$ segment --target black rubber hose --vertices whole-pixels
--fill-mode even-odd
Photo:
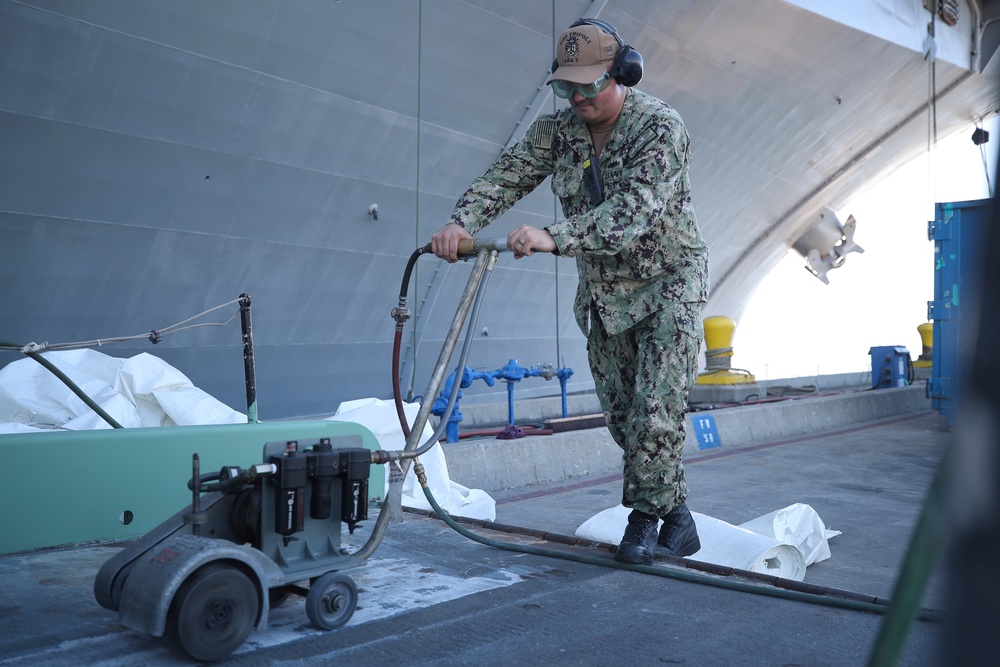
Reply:
[[[482,305],[482,300],[493,269],[487,266],[479,278],[473,301],[467,316],[466,337],[455,372],[457,382],[467,362]],[[405,439],[409,438],[411,430],[405,415],[401,394],[399,372],[403,324],[407,318],[398,316],[392,353],[393,396],[398,419]],[[458,390],[454,385],[445,409],[431,438],[413,452],[408,454],[408,459],[424,454],[436,443],[447,428],[447,423],[457,402]],[[423,254],[429,253],[431,246],[429,244],[412,252],[404,272],[398,308],[405,308],[408,288],[410,275],[416,260]],[[501,242],[500,238],[480,242],[488,250]]]
[[[571,553],[490,539],[468,530],[457,523],[440,507],[430,490],[424,469],[418,458],[414,460],[414,471],[428,501],[437,515],[458,533],[481,544],[507,550],[638,572],[749,593],[878,614],[886,614],[889,607],[885,605],[820,595],[802,591],[772,587],[712,577],[688,571],[619,562],[611,559]],[[409,281],[409,275],[417,258],[429,250],[429,245],[414,251],[406,268],[401,289],[400,304],[404,304]],[[466,347],[463,351],[463,359],[468,350],[468,334],[474,330],[486,281],[477,286],[475,302],[471,311],[472,318],[467,331]],[[402,409],[401,396],[396,381],[394,395],[403,431],[409,431]],[[939,620],[940,615],[933,611],[922,610],[915,615],[922,620]],[[397,375],[398,359],[395,348],[393,363],[394,379]],[[421,454],[437,438],[433,438],[416,452]],[[403,328],[401,322],[396,329]]]
[[[483,286],[483,277],[492,263],[487,252],[490,248],[480,248],[472,274],[461,297],[454,321],[446,337],[426,392],[426,396],[431,396],[438,391],[445,368],[452,355],[461,328],[474,301],[479,303]],[[403,468],[404,477],[419,445],[411,430],[411,434],[407,439],[407,443],[402,452],[389,452],[378,450],[372,453],[372,462],[382,464],[397,460]],[[381,512],[366,543],[352,555],[360,560],[367,559],[379,545],[387,528],[389,512]],[[425,401],[420,407],[416,420],[422,429],[430,414],[430,404]],[[423,451],[435,444],[440,431],[419,449]],[[471,337],[472,327],[467,333],[467,342]],[[441,430],[447,425],[443,422],[438,426]],[[401,321],[403,313],[398,313]]]
[[[408,293],[408,287],[412,272],[416,262],[421,255],[431,252],[431,243],[416,249],[411,254],[404,270],[399,293],[400,298],[405,300]]]
[[[404,439],[409,437],[410,433],[401,398],[400,373],[400,361],[402,334],[405,320],[408,315],[397,317],[392,354],[392,381],[394,401],[398,417],[403,431]],[[401,282],[398,300],[398,308],[403,309],[406,303],[411,275],[416,263],[420,256],[431,251],[431,245],[429,244],[415,250],[411,254],[405,267]]]
[[[487,268],[482,275],[467,317],[466,334],[455,372],[455,382],[459,382],[461,375],[461,371],[465,368],[470,352],[482,304],[482,299],[492,273],[491,269]],[[440,418],[438,425],[429,439],[412,453],[412,457],[420,456],[430,450],[439,440],[447,428],[448,423],[457,401],[459,390],[453,383],[452,391],[449,395],[448,401]]]
[[[820,595],[806,592],[760,585],[712,577],[684,570],[635,564],[624,563],[611,559],[541,548],[528,545],[494,540],[475,533],[459,525],[440,507],[430,490],[422,464],[417,460],[414,464],[414,471],[428,501],[437,515],[458,533],[481,544],[506,550],[637,572],[748,593],[877,614],[886,614],[889,608],[885,605]],[[921,620],[940,621],[940,615],[937,611],[922,610],[915,615]]]
[[[44,357],[39,352],[25,351],[22,346],[19,346],[22,353],[33,359],[52,373],[61,381],[79,398],[89,407],[110,425],[114,428],[119,429],[125,428],[115,420],[84,392],[67,376],[57,367]],[[9,346],[16,346],[16,344],[5,341],[0,341],[0,345]]]

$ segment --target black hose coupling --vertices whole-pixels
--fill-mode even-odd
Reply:
[[[385,464],[398,459],[398,452],[386,450],[376,450],[371,452],[371,462],[375,464]]]
[[[371,463],[376,464],[385,464],[394,461],[400,461],[406,459],[416,459],[416,451],[408,451],[376,450],[371,453]]]
[[[391,315],[398,327],[402,327],[407,320],[411,317],[411,313],[406,307],[406,298],[401,298],[398,305],[391,310]]]

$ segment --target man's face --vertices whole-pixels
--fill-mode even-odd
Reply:
[[[625,94],[625,88],[619,85],[616,80],[612,79],[609,86],[592,98],[588,98],[578,92],[574,91],[569,100],[572,109],[579,118],[590,125],[600,125],[613,123],[617,118],[622,106]]]

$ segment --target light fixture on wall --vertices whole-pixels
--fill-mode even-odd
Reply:
[[[853,241],[857,222],[852,214],[843,225],[834,211],[828,207],[824,207],[813,219],[808,227],[793,244],[793,248],[806,259],[806,269],[823,282],[829,284],[826,274],[830,270],[842,266],[848,253],[853,252],[864,253],[863,249]]]

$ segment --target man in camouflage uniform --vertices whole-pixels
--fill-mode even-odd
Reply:
[[[690,141],[679,114],[663,102],[632,88],[641,76],[642,58],[605,22],[587,19],[576,23],[560,35],[551,83],[555,93],[570,100],[570,108],[535,120],[521,141],[512,147],[460,198],[448,224],[431,237],[435,255],[456,262],[458,241],[478,232],[551,175],[551,189],[560,199],[565,219],[542,228],[523,225],[508,234],[508,245],[518,258],[542,251],[576,258],[580,279],[573,312],[587,339],[590,365],[610,433],[624,451],[623,505],[632,508],[616,560],[649,565],[657,552],[686,557],[701,548],[694,522],[685,504],[687,493],[682,462],[687,394],[695,379],[702,332],[701,309],[708,292],[707,247],[700,234],[692,204],[689,183]]]

